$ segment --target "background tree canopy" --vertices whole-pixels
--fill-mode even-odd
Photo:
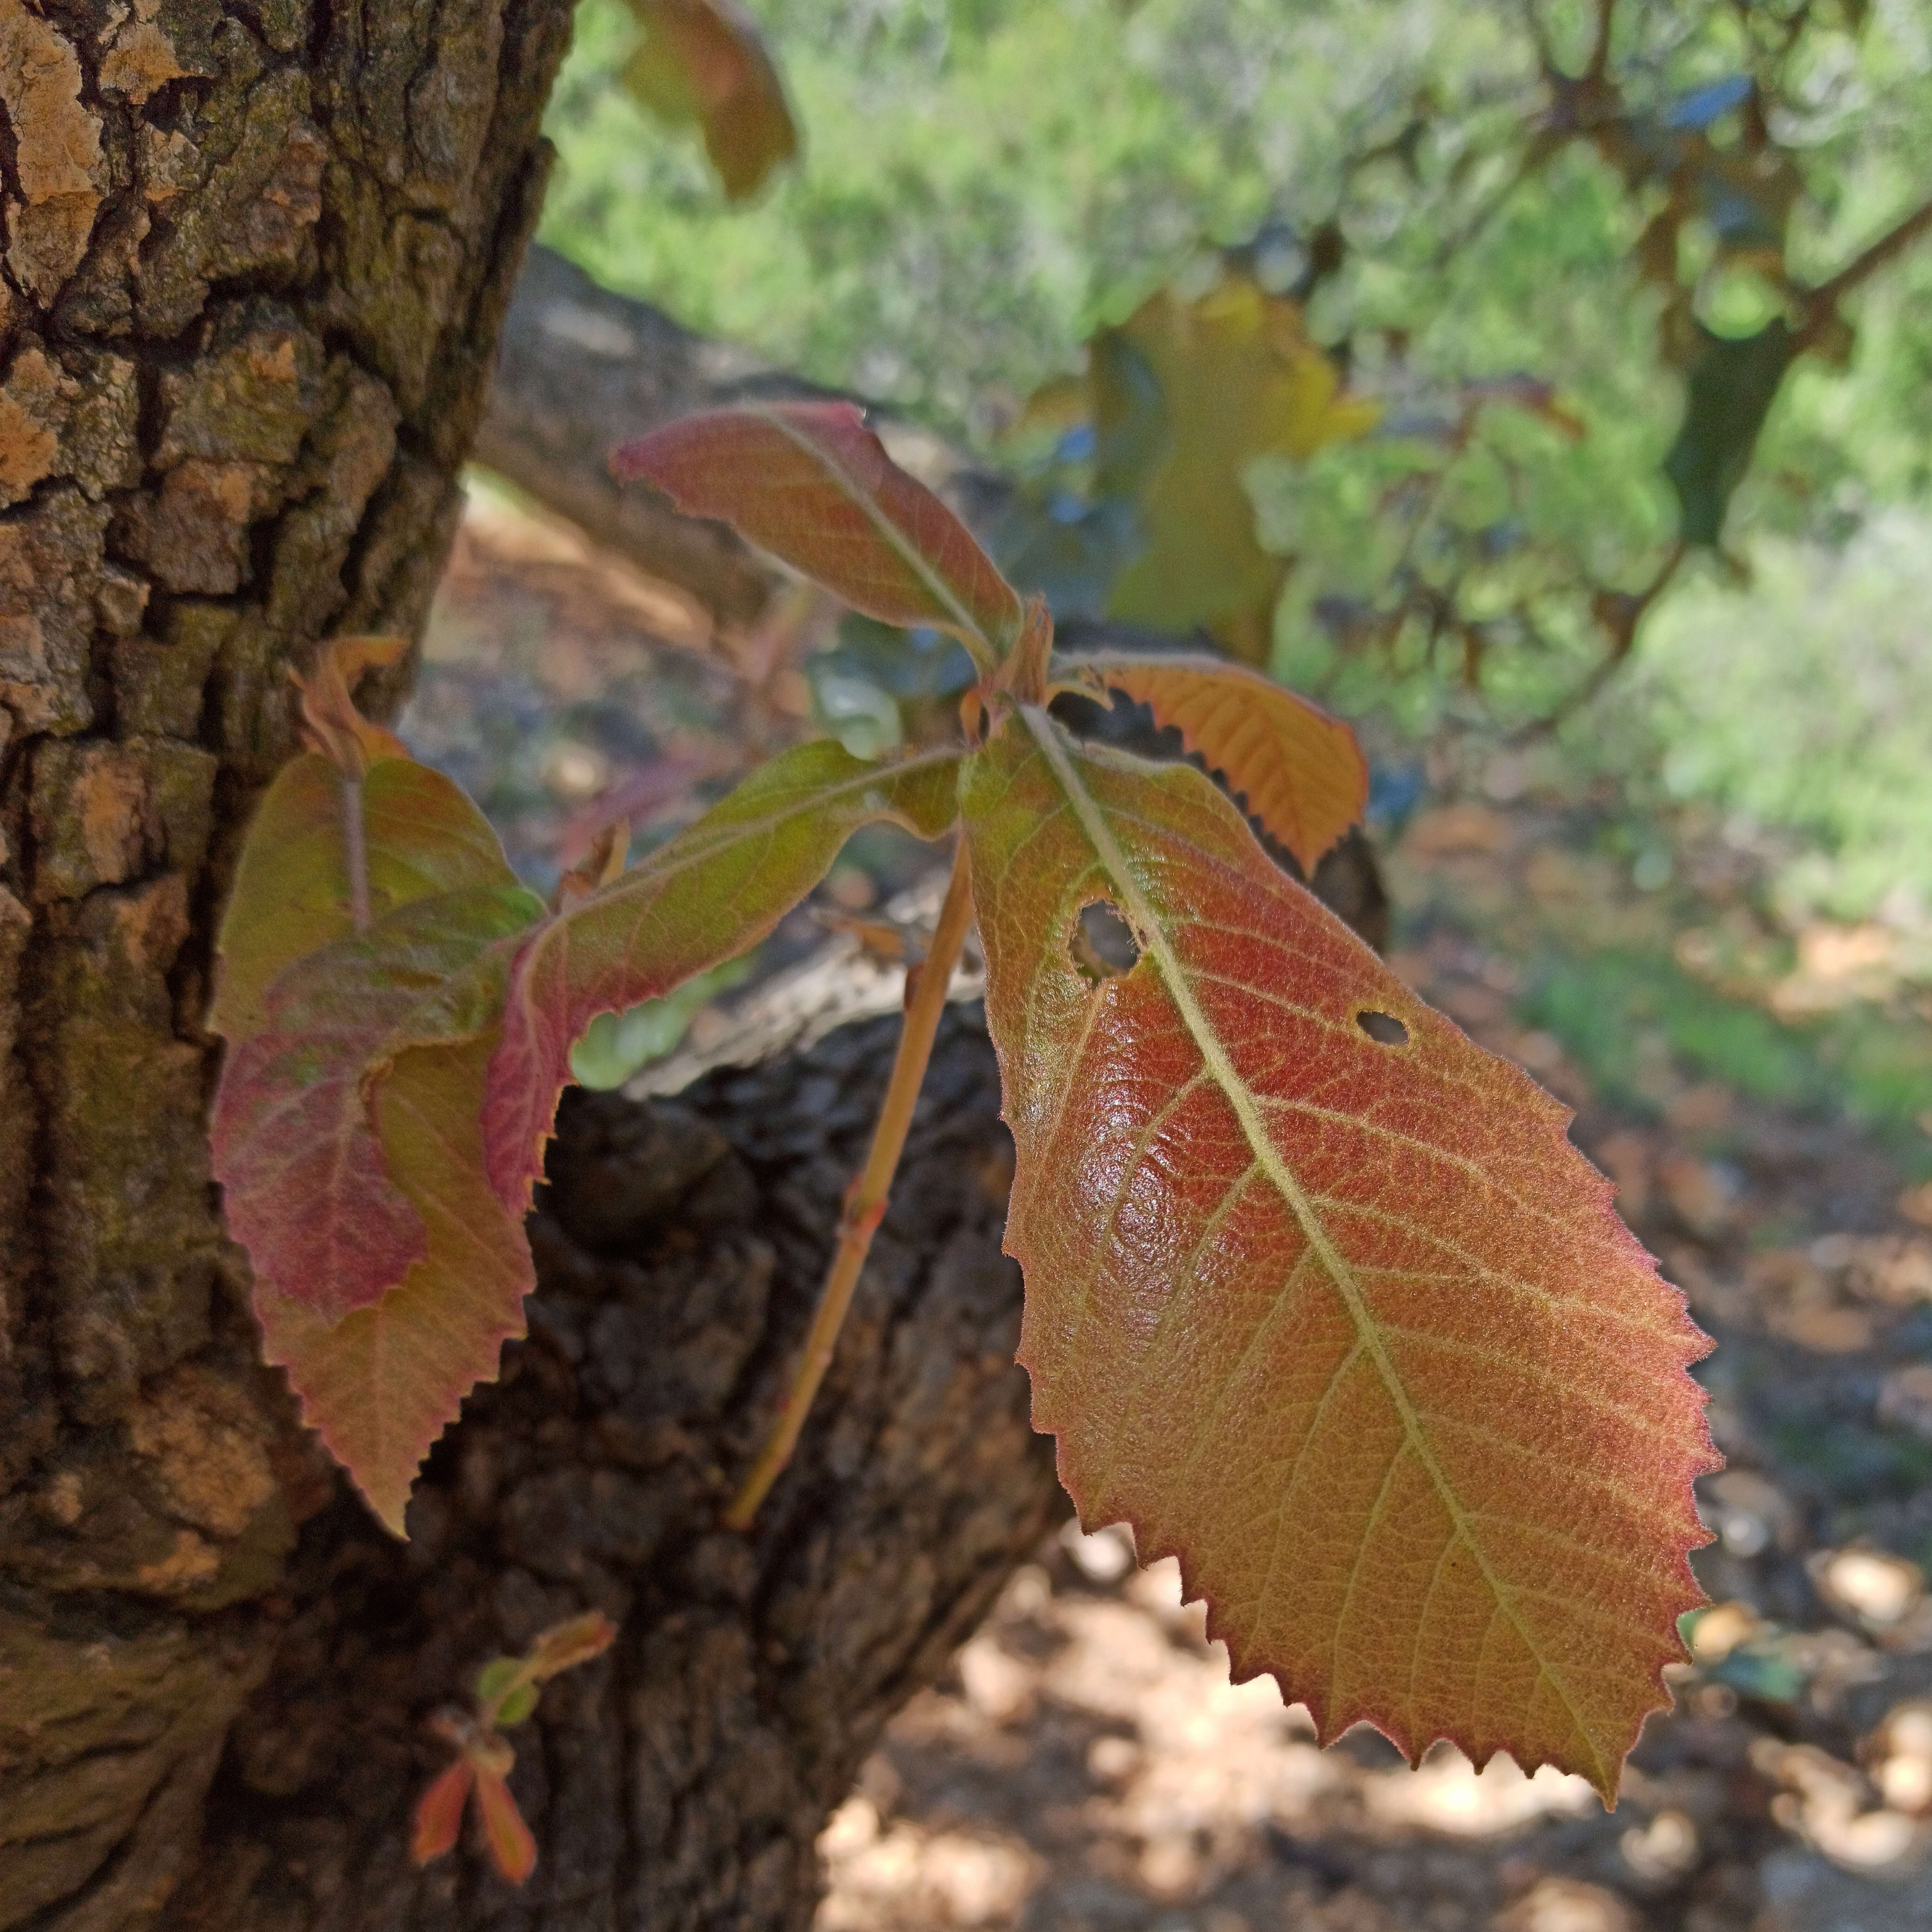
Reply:
[[[1071,607],[1181,629],[1198,621],[1396,743],[1458,718],[1509,727],[1561,717],[1574,753],[1668,800],[1700,800],[1789,838],[1783,888],[1804,905],[1854,917],[1900,888],[1932,897],[1932,796],[1912,721],[1932,699],[1920,618],[1932,476],[1932,248],[1914,248],[1932,185],[1932,21],[1906,0],[1543,7],[1190,0],[764,2],[753,9],[794,101],[804,152],[748,208],[728,203],[698,142],[666,133],[620,85],[642,31],[622,0],[586,0],[548,125],[562,153],[544,233],[609,286],[661,302],[686,322],[924,418],[1018,474],[1030,525],[1009,532],[1005,561]],[[1321,351],[1354,412],[1311,430],[1305,394],[1272,439],[1253,430],[1259,404],[1215,426],[1200,399],[1238,392],[1242,355],[1271,354],[1290,374]],[[1149,373],[1168,467],[1136,447],[1135,383]],[[1594,703],[1580,703],[1642,624],[1636,663]],[[1178,419],[1196,440],[1193,470],[1171,445]]]

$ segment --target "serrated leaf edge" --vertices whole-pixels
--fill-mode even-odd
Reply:
[[[1040,708],[1023,705],[1018,711],[1117,890],[1138,940],[1156,968],[1209,1073],[1235,1114],[1258,1166],[1275,1186],[1330,1277],[1400,1420],[1408,1448],[1422,1468],[1500,1611],[1559,1698],[1591,1760],[1590,1780],[1609,1804],[1613,1798],[1619,1766],[1606,1762],[1560,1671],[1546,1660],[1474,1532],[1471,1516],[1446,1477],[1351,1268],[1271,1138],[1250,1090],[1188,986],[1184,970],[1122,850],[1069,758],[1057,724]]]

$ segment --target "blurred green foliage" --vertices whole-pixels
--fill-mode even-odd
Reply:
[[[1550,715],[1646,621],[1636,674],[1570,728],[1586,754],[1614,743],[1628,772],[1801,832],[1817,856],[1792,890],[1846,914],[1907,875],[1932,889],[1932,776],[1913,753],[1910,718],[1928,680],[1922,590],[1885,562],[1932,531],[1932,242],[1899,254],[1819,314],[1803,301],[1932,194],[1932,15],[1914,0],[1616,0],[1600,58],[1590,0],[753,0],[803,128],[804,156],[747,210],[730,210],[696,143],[650,124],[619,84],[638,34],[622,0],[586,0],[548,124],[562,153],[544,232],[601,279],[812,375],[893,403],[993,453],[1034,392],[1082,368],[1084,346],[1165,288],[1196,300],[1231,270],[1300,300],[1306,332],[1380,415],[1370,435],[1242,468],[1263,544],[1292,562],[1273,625],[1274,668],[1346,712],[1420,732],[1455,714],[1510,725]],[[1042,582],[1114,572],[1146,538],[1104,494],[1036,467],[1041,516],[1028,537]],[[1678,542],[1721,537],[1726,562],[1678,562]]]
[[[1932,899],[1932,518],[1898,506],[1874,515],[1840,545],[1762,535],[1751,544],[1752,580],[1745,590],[1708,568],[1682,585],[1658,612],[1629,676],[1570,730],[1577,753],[1663,801],[1713,800],[1757,826],[1785,828],[1801,842],[1778,882],[1787,925],[1817,912],[1850,920],[1880,906],[1908,929],[1927,924]]]
[[[1903,1030],[1866,1006],[1852,1006],[1805,1028],[1788,1027],[1759,1006],[1727,996],[1688,976],[1665,956],[1608,948],[1587,953],[1552,953],[1541,962],[1516,1010],[1520,1018],[1555,1036],[1606,1096],[1640,1110],[1649,1104],[1637,1074],[1646,1041],[1654,1041],[1697,1076],[1719,1080],[1747,1097],[1829,1117],[1841,1109],[1888,1142],[1916,1173],[1928,1170],[1922,1117],[1932,1100],[1932,1038],[1922,1027]]]

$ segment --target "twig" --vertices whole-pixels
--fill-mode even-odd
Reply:
[[[956,850],[952,874],[928,956],[909,974],[904,1027],[866,1165],[848,1191],[841,1220],[839,1243],[778,1419],[752,1471],[723,1516],[725,1527],[745,1530],[791,1456],[816,1391],[828,1368],[874,1232],[884,1216],[891,1184],[903,1149],[956,964],[971,920],[973,910],[966,849],[963,839]]]
[[[1810,314],[1801,336],[1808,337],[1823,328],[1839,299],[1928,232],[1932,232],[1932,201],[1928,201],[1868,247],[1837,274],[1808,292],[1807,298]]]
[[[1552,733],[1578,712],[1587,706],[1600,692],[1631,652],[1642,617],[1675,574],[1687,553],[1687,547],[1680,539],[1651,584],[1628,600],[1609,652],[1586,680],[1552,711],[1514,733],[1510,742],[1518,745],[1534,741]]]
[[[1613,18],[1617,0],[1598,0],[1596,32],[1593,46],[1583,77],[1586,82],[1600,82],[1607,73]]]

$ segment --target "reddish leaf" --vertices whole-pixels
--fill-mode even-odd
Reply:
[[[410,1848],[412,1858],[418,1866],[426,1864],[453,1849],[459,1838],[463,1814],[475,1776],[474,1768],[467,1756],[460,1756],[445,1768],[422,1793],[415,1810]]]
[[[537,1863],[537,1847],[504,1778],[492,1769],[478,1765],[476,1775],[476,1792],[489,1851],[498,1871],[507,1882],[519,1886],[527,1881]]]
[[[687,416],[618,448],[611,460],[618,476],[650,480],[688,514],[722,520],[859,610],[892,625],[934,626],[958,634],[986,670],[1018,635],[1022,602],[962,524],[930,490],[895,465],[852,404],[814,402],[733,408]]]
[[[288,969],[268,992],[261,1030],[232,1048],[218,1092],[211,1132],[214,1178],[222,1184],[229,1228],[248,1251],[256,1278],[331,1321],[378,1300],[424,1251],[426,1238],[417,1212],[390,1178],[371,1107],[372,1090],[404,1046],[460,1042],[494,1024],[508,960],[497,957],[494,973],[475,970],[492,942],[518,934],[543,915],[542,904],[520,888],[490,886],[412,902],[363,933],[335,943]]]
[[[660,997],[694,974],[737,956],[758,941],[824,873],[850,834],[864,824],[890,820],[928,839],[938,836],[955,818],[958,754],[951,750],[922,753],[892,764],[868,764],[824,740],[795,748],[770,760],[696,823],[608,888],[564,908],[535,932],[517,958],[506,1012],[502,1043],[491,1066],[484,1122],[491,1179],[502,1201],[519,1214],[526,1208],[560,1094],[569,1077],[569,1052],[595,1017]]]
[[[531,1681],[540,1682],[593,1659],[608,1649],[617,1636],[617,1626],[602,1612],[592,1610],[545,1629],[531,1644],[526,1660]]]
[[[1206,656],[1088,656],[1056,663],[1056,672],[1093,687],[1116,690],[1150,708],[1157,727],[1178,728],[1186,748],[1222,775],[1249,812],[1310,874],[1322,854],[1362,815],[1369,790],[1367,766],[1351,728],[1269,678],[1242,667]]]
[[[286,1366],[307,1420],[352,1477],[380,1521],[400,1536],[410,1486],[422,1459],[474,1384],[496,1376],[502,1342],[523,1334],[522,1301],[534,1281],[520,1217],[504,1209],[484,1178],[480,1120],[485,1077],[496,1039],[494,1030],[458,1046],[412,1048],[400,1054],[376,1096],[380,1130],[388,1174],[419,1216],[428,1235],[425,1253],[380,1300],[333,1322],[258,1280],[254,1297],[268,1361]]]
[[[494,1375],[502,1339],[522,1332],[520,1304],[532,1277],[520,1219],[506,1214],[482,1178],[480,1110],[508,958],[490,956],[491,943],[542,916],[542,904],[518,886],[487,821],[457,787],[406,758],[382,757],[352,786],[328,760],[310,754],[284,769],[250,825],[221,931],[213,1024],[230,1041],[211,1137],[231,1227],[250,1250],[268,1360],[286,1366],[304,1412],[388,1527],[400,1534],[409,1487],[422,1458],[475,1382]],[[348,813],[359,812],[369,926],[357,932]]]
[[[1676,1618],[1700,1600],[1686,1552],[1706,1539],[1691,1504],[1691,1478],[1715,1465],[1688,1366],[1707,1345],[1610,1208],[1610,1190],[1564,1140],[1565,1110],[1421,1004],[1310,896],[1269,864],[1239,815],[1198,772],[1075,747],[1041,711],[1027,710],[972,760],[962,782],[975,894],[988,962],[988,1007],[1018,1157],[1006,1238],[1027,1274],[1022,1357],[1033,1378],[1036,1425],[1058,1436],[1060,1472],[1088,1523],[1130,1520],[1144,1556],[1174,1553],[1242,1678],[1266,1670],[1312,1710],[1324,1738],[1367,1718],[1412,1755],[1446,1735],[1480,1762],[1498,1749],[1585,1774],[1606,1797],[1678,1644]],[[1076,916],[1096,899],[1114,904],[1144,949],[1131,969],[1095,983],[1070,956]]]
[[[674,126],[694,123],[701,128],[707,152],[730,200],[742,200],[756,193],[775,167],[796,154],[799,140],[779,77],[750,16],[734,0],[628,0],[645,32],[644,43],[623,71],[622,82],[644,105]]]

